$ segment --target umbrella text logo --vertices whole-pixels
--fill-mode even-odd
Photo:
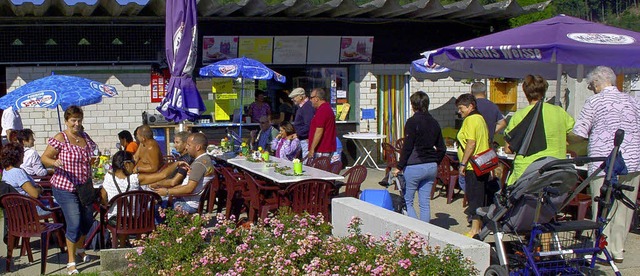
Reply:
[[[116,96],[117,94],[117,92],[115,88],[111,86],[103,84],[101,84],[97,82],[91,82],[91,84],[90,84],[93,89],[101,92],[101,93],[110,97]]]
[[[52,90],[43,90],[45,91],[40,91],[25,95],[21,97],[16,101],[16,105],[21,108],[28,107],[40,107],[47,108],[50,106],[54,105],[57,97],[56,93]]]
[[[592,44],[618,45],[625,45],[632,44],[636,41],[633,37],[625,35],[614,34],[608,33],[570,33],[566,36],[573,40],[580,42]]]
[[[222,75],[227,76],[232,76],[236,74],[238,68],[234,65],[224,65],[219,67],[219,71]]]

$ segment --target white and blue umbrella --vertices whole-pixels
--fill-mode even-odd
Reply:
[[[240,105],[243,105],[242,100],[244,96],[244,83],[243,79],[264,80],[274,79],[274,80],[282,83],[286,83],[286,77],[272,70],[259,61],[250,58],[244,57],[222,60],[202,68],[199,71],[200,76],[206,77],[229,78],[241,78],[241,85],[242,83],[241,92]],[[239,133],[240,137],[242,137],[242,124],[240,124]]]
[[[66,110],[70,105],[84,106],[101,102],[103,97],[112,97],[118,95],[115,87],[103,83],[80,77],[60,75],[51,75],[28,83],[0,98],[0,109],[6,109],[10,107],[17,110],[28,107],[37,107],[54,109],[58,107],[58,112],[59,126],[62,131],[59,108]]]

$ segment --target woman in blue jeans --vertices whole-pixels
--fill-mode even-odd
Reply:
[[[446,152],[446,148],[439,123],[428,113],[429,97],[425,92],[419,91],[410,96],[410,101],[414,115],[407,120],[404,128],[405,140],[397,167],[392,169],[392,173],[397,176],[402,170],[406,183],[406,188],[403,195],[406,203],[407,212],[410,217],[418,218],[413,204],[416,191],[418,192],[418,197],[420,212],[420,220],[430,222],[430,196],[431,188],[436,177],[438,164],[442,159]]]

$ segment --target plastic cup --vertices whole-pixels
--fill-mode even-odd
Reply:
[[[269,161],[270,156],[268,152],[264,152],[263,154],[262,152],[262,159],[265,161]]]
[[[296,174],[302,174],[302,163],[300,162],[296,163],[293,163],[293,172]]]

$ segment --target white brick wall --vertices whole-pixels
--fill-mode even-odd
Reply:
[[[48,76],[53,72],[79,72],[70,75],[88,78],[115,86],[119,95],[113,98],[103,98],[102,102],[97,104],[83,107],[85,115],[83,124],[87,132],[102,150],[109,148],[113,153],[117,141],[117,133],[123,130],[128,130],[133,133],[134,129],[141,124],[141,114],[144,110],[151,114],[158,113],[154,108],[159,104],[150,102],[150,67],[146,65],[124,65],[120,66],[50,66],[28,67],[7,67],[7,76],[8,94],[18,87],[36,79]],[[41,154],[46,147],[46,139],[59,132],[57,113],[55,109],[25,108],[20,110],[25,128],[31,128],[36,134],[36,148]],[[125,73],[121,70],[140,70],[140,73]],[[96,73],[97,70],[113,73]],[[64,118],[61,118],[63,130],[64,128]],[[63,111],[59,114],[63,117]]]

